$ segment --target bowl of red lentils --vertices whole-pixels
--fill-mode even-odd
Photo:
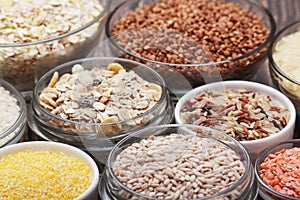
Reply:
[[[259,193],[262,198],[266,200],[270,199],[283,200],[295,200],[300,198],[300,185],[299,181],[300,177],[300,139],[293,139],[286,141],[277,143],[264,150],[257,158],[255,164],[255,172],[257,179],[259,183]]]
[[[143,64],[131,60],[111,57],[96,57],[90,58],[75,60],[56,67],[47,73],[38,81],[33,92],[33,98],[32,103],[29,108],[29,115],[28,119],[30,128],[39,136],[47,140],[67,143],[88,151],[97,152],[97,158],[105,163],[102,153],[106,155],[119,140],[131,132],[141,129],[148,126],[169,123],[173,120],[173,114],[174,108],[163,79],[155,70]]]
[[[62,143],[42,141],[35,141],[31,142],[25,142],[11,145],[0,149],[0,199],[48,199],[59,200],[63,199],[74,200],[98,200],[98,194],[97,190],[99,181],[99,171],[95,162],[90,156],[78,148]]]
[[[269,11],[256,1],[250,0],[216,0],[212,1],[204,0],[129,0],[123,2],[112,11],[106,23],[106,32],[112,52],[118,56],[124,57],[146,63],[160,73],[166,81],[166,85],[178,96],[193,88],[208,82],[235,79],[248,79],[254,75],[265,60],[268,46],[275,33],[275,22]]]
[[[292,102],[283,94],[279,91],[266,85],[249,81],[225,81],[221,82],[217,82],[198,87],[185,94],[178,102],[175,108],[175,119],[177,123],[192,124],[210,127],[220,131],[240,141],[247,149],[253,162],[258,155],[267,147],[281,141],[292,139],[294,132],[296,116],[295,108]]]
[[[300,63],[299,54],[299,50],[297,47],[300,42],[300,21],[297,21],[288,25],[281,30],[279,32],[275,37],[270,45],[268,53],[270,74],[274,84],[281,91],[290,98],[296,107],[298,115],[300,113],[300,97],[299,93],[300,89],[300,68],[299,61]]]
[[[248,153],[244,147],[236,140],[223,133],[207,127],[182,124],[167,124],[163,125],[149,127],[135,132],[129,135],[119,142],[110,153],[107,164],[100,182],[99,192],[102,199],[112,200],[113,199],[170,199],[174,200],[187,199],[205,199],[209,200],[213,199],[236,200],[240,199],[251,200],[256,199],[258,192],[253,170]]]
[[[9,82],[25,95],[30,95],[34,87],[35,83],[41,76],[52,68],[60,64],[89,55],[99,42],[104,23],[109,12],[110,0],[93,0],[89,1],[81,0],[69,0],[49,1],[45,0],[37,1],[33,0],[21,1],[8,0],[0,2],[1,11],[0,44],[0,67],[1,73],[0,77]]]
[[[26,103],[24,98],[21,94],[13,85],[6,81],[0,78],[0,111],[1,109],[0,116],[0,147],[2,147],[10,144],[17,143],[22,137],[27,130],[26,122],[27,118],[27,112]]]

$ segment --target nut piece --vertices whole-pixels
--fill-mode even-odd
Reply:
[[[118,71],[122,71],[120,70],[124,71],[124,69],[120,64],[116,63],[112,63],[108,65],[107,69],[116,73],[116,74],[120,72]]]

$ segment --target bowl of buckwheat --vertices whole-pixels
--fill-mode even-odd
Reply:
[[[27,116],[27,110],[25,100],[19,91],[12,85],[6,81],[0,78],[0,111],[1,109],[0,116],[0,148],[12,144],[17,143],[21,138],[27,130],[26,122]]]
[[[29,113],[30,128],[38,135],[47,140],[65,142],[76,146],[82,149],[98,152],[109,152],[116,142],[129,133],[136,130],[152,125],[170,123],[173,119],[173,112],[174,108],[167,89],[162,78],[157,72],[143,64],[131,60],[107,57],[95,57],[72,61],[59,66],[46,73],[37,83],[33,92],[33,98]]]
[[[0,60],[0,64],[1,78],[9,82],[25,95],[31,95],[35,83],[41,76],[52,68],[60,64],[76,59],[82,58],[89,54],[99,42],[104,23],[108,13],[110,4],[110,0],[93,0],[89,1],[81,0],[66,0],[54,1],[42,0],[38,1],[32,0],[20,1],[8,0],[0,2],[1,11]]]
[[[248,153],[244,147],[235,139],[223,133],[207,127],[183,124],[167,124],[163,125],[149,127],[135,132],[129,135],[116,144],[109,156],[106,167],[100,182],[99,192],[101,199],[170,199],[174,200],[185,199],[242,199],[252,200],[256,198],[258,190],[257,184],[254,178],[254,173]],[[220,140],[221,136],[224,140]]]
[[[224,81],[222,82],[217,82],[198,87],[190,91],[179,100],[175,108],[175,119],[177,123],[181,123],[192,124],[210,127],[218,130],[238,140],[245,146],[249,153],[252,161],[267,147],[279,141],[284,141],[293,138],[295,125],[296,113],[293,103],[283,94],[279,91],[266,85],[249,81]]]
[[[273,18],[269,11],[256,1],[250,0],[216,0],[212,1],[202,0],[186,0],[182,1],[176,0],[129,0],[123,2],[112,11],[106,22],[106,32],[112,52],[116,55],[146,63],[160,73],[165,80],[167,85],[178,98],[191,89],[209,82],[234,79],[250,79],[257,71],[265,60],[268,46],[275,33],[276,26]]]

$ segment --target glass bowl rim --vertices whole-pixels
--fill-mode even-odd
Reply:
[[[256,5],[264,14],[266,14],[270,23],[270,30],[269,34],[267,38],[264,42],[254,49],[240,56],[231,59],[220,61],[211,61],[206,63],[184,64],[180,64],[170,63],[158,61],[140,56],[132,52],[127,50],[124,48],[115,40],[110,31],[111,29],[110,23],[115,13],[125,5],[130,3],[134,0],[129,0],[122,2],[117,6],[114,9],[108,16],[107,21],[106,19],[105,32],[106,36],[108,39],[108,41],[118,49],[128,55],[143,61],[150,62],[156,64],[171,66],[186,67],[200,67],[214,65],[222,64],[226,63],[235,62],[242,59],[246,58],[258,52],[270,43],[276,31],[276,23],[273,16],[272,15],[269,10],[264,7],[260,2],[252,0],[244,0],[246,1],[252,5]],[[266,52],[263,54],[265,55],[268,53]]]
[[[82,26],[78,28],[58,36],[50,37],[46,39],[39,40],[30,42],[18,43],[0,43],[0,48],[20,47],[22,47],[34,45],[38,45],[44,43],[50,42],[64,38],[77,33],[85,29],[86,29],[94,24],[102,18],[107,14],[110,8],[111,2],[113,0],[105,0],[105,6],[101,4],[101,5],[103,9],[96,17],[86,23]],[[101,0],[96,0],[99,1]]]
[[[86,58],[74,60],[60,65],[50,70],[41,77],[35,85],[33,92],[33,96],[32,100],[34,105],[37,106],[38,110],[42,112],[48,117],[50,117],[53,119],[72,124],[76,125],[93,126],[98,125],[103,126],[116,125],[128,122],[142,118],[146,116],[152,112],[152,111],[157,109],[163,102],[163,101],[167,100],[168,93],[167,89],[165,85],[164,79],[160,76],[158,72],[144,64],[131,60],[122,58],[112,57],[89,57],[91,58]],[[136,66],[140,66],[144,68],[148,71],[152,73],[160,82],[160,84],[159,84],[162,89],[162,93],[160,98],[158,102],[153,105],[150,109],[143,113],[133,118],[123,120],[114,122],[99,123],[85,122],[78,122],[66,119],[61,118],[56,115],[51,113],[44,108],[39,104],[38,95],[38,86],[39,86],[43,83],[44,79],[48,77],[54,73],[56,71],[75,64],[80,63],[87,61],[96,61],[94,60],[113,61],[119,61],[133,64]],[[81,135],[88,136],[96,135],[96,132],[95,134],[85,133],[79,134],[81,133],[77,133],[76,135],[81,136]],[[73,133],[70,135],[74,135]],[[35,112],[37,111],[32,111]]]
[[[111,162],[112,164],[112,156],[115,154],[116,150],[120,148],[120,146],[124,144],[127,140],[132,138],[138,135],[142,135],[146,132],[154,128],[155,129],[157,130],[167,128],[190,128],[193,130],[203,130],[207,131],[211,133],[215,133],[221,136],[226,138],[229,142],[233,142],[239,149],[245,157],[245,172],[237,182],[229,187],[225,189],[220,192],[213,194],[213,195],[201,198],[198,200],[204,200],[217,197],[219,195],[223,195],[234,190],[237,186],[242,184],[243,182],[247,180],[249,174],[255,175],[251,173],[252,167],[250,157],[247,151],[243,145],[235,139],[217,130],[207,127],[188,124],[165,124],[163,125],[158,125],[147,127],[141,130],[136,131],[130,134],[123,138],[113,147],[108,156],[107,161],[106,169],[116,182],[122,189],[135,195],[139,197],[142,197],[146,199],[153,200],[159,200],[159,198],[151,198],[148,196],[139,193],[127,187],[119,181],[113,172]],[[216,138],[212,136],[209,138],[212,138],[217,141],[220,142],[221,139]]]
[[[289,81],[297,85],[300,85],[300,81],[298,81],[294,79],[289,76],[284,72],[281,69],[276,63],[273,57],[273,52],[276,46],[279,41],[278,39],[282,36],[284,36],[285,33],[290,30],[290,28],[296,27],[296,26],[300,28],[300,20],[298,20],[296,21],[291,23],[286,26],[278,32],[272,40],[268,49],[269,66],[269,68],[273,69],[283,77]],[[295,33],[298,31],[285,35],[286,36]],[[299,29],[298,33],[300,31]]]
[[[298,139],[290,139],[285,141],[279,142],[268,147],[263,150],[256,159],[254,165],[254,172],[260,186],[271,193],[276,195],[281,198],[291,200],[299,200],[299,198],[295,198],[290,196],[287,196],[279,192],[278,192],[269,186],[264,182],[259,174],[260,165],[266,157],[270,154],[273,149],[281,145],[288,144],[294,144],[295,142],[299,142],[300,144],[300,138]],[[300,146],[298,147],[299,149],[300,147]],[[283,149],[278,150],[279,151]]]

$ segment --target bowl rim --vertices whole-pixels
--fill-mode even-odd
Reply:
[[[168,93],[166,85],[164,80],[158,72],[144,64],[128,59],[121,58],[115,57],[90,57],[88,58],[78,59],[65,63],[54,68],[49,71],[42,76],[35,85],[33,92],[32,105],[37,106],[38,110],[42,112],[47,116],[60,121],[77,125],[83,125],[88,126],[101,125],[105,126],[110,125],[117,125],[121,123],[124,123],[143,118],[148,115],[152,113],[153,111],[158,109],[158,108],[164,101],[168,99]],[[160,84],[159,84],[162,88],[162,93],[160,98],[158,102],[153,105],[150,109],[143,113],[133,118],[123,120],[115,122],[96,123],[88,122],[78,122],[66,119],[61,118],[54,114],[48,111],[39,104],[38,96],[39,96],[38,86],[42,83],[44,79],[50,76],[55,72],[67,66],[73,65],[78,63],[82,63],[90,61],[94,61],[97,60],[102,61],[119,62],[124,62],[133,64],[138,67],[142,67],[146,69],[152,73],[159,80]],[[97,133],[85,133],[81,134],[76,132],[76,135],[81,136],[92,136]],[[73,135],[75,134],[70,134]]]
[[[136,196],[148,199],[150,199],[149,196],[144,195],[133,190],[127,187],[118,180],[113,171],[111,163],[112,163],[112,157],[117,150],[121,148],[119,147],[124,144],[128,139],[133,138],[139,135],[146,133],[146,132],[154,129],[159,130],[159,129],[172,128],[183,128],[187,129],[190,128],[199,129],[215,133],[229,140],[229,142],[233,142],[241,151],[241,152],[245,157],[245,172],[237,182],[230,187],[216,193],[210,196],[201,198],[201,200],[206,200],[217,197],[217,195],[222,195],[232,191],[236,187],[241,184],[248,179],[247,175],[252,174],[252,166],[249,154],[245,147],[234,138],[227,135],[215,129],[213,129],[209,127],[200,126],[189,124],[164,124],[162,125],[158,125],[147,127],[141,130],[139,130],[128,135],[118,142],[113,148],[108,155],[106,168],[108,172],[114,179],[119,186],[124,190],[131,193],[136,195]],[[212,136],[209,138],[212,138],[217,141],[222,142],[217,138],[216,138]],[[159,198],[151,198],[151,200],[159,200]],[[148,134],[148,136],[152,135],[154,134]],[[236,151],[232,149],[232,150],[236,152]]]
[[[138,59],[145,62],[149,62],[157,64],[171,66],[176,67],[174,66],[185,67],[197,67],[215,65],[233,62],[246,58],[249,56],[253,55],[254,53],[258,52],[270,43],[276,31],[276,23],[270,11],[266,8],[259,2],[254,0],[244,0],[246,1],[252,5],[254,5],[261,9],[260,10],[266,14],[270,23],[270,32],[267,39],[260,45],[254,49],[241,56],[236,57],[231,59],[220,61],[211,61],[206,63],[184,64],[169,63],[165,62],[158,61],[140,56],[139,56],[132,52],[127,50],[120,45],[118,43],[114,38],[110,31],[111,29],[110,23],[115,13],[125,5],[138,0],[129,0],[122,2],[111,11],[106,21],[105,28],[105,33],[107,38],[110,43],[124,53],[128,55]],[[266,52],[263,54],[265,55],[268,53]]]
[[[58,36],[52,37],[48,37],[50,38],[34,41],[30,42],[18,43],[0,43],[0,48],[2,47],[6,48],[13,47],[22,47],[27,46],[36,45],[44,43],[50,42],[64,38],[77,33],[89,27],[94,24],[106,15],[110,9],[110,7],[112,0],[105,0],[105,5],[101,5],[103,9],[96,17],[89,21],[87,23],[80,27],[71,31]],[[100,2],[101,4],[100,0],[96,0]]]
[[[19,116],[18,117],[14,123],[14,124],[10,126],[7,130],[2,133],[0,133],[0,140],[4,139],[7,136],[12,133],[19,127],[23,124],[24,127],[26,123],[27,112],[27,108],[25,100],[21,93],[10,83],[2,79],[0,79],[0,86],[2,86],[5,90],[9,91],[9,95],[16,99],[17,101],[17,106],[19,106],[20,110]]]
[[[297,139],[292,139],[285,141],[279,142],[268,147],[264,149],[261,153],[256,159],[254,165],[254,171],[256,178],[258,181],[259,185],[265,189],[281,198],[289,200],[299,200],[299,198],[295,198],[290,196],[287,196],[279,192],[278,192],[266,184],[262,179],[259,173],[260,164],[262,163],[265,158],[269,155],[272,150],[278,146],[285,144],[292,144],[296,142],[300,143],[300,139],[299,138]],[[278,150],[279,151],[282,149]],[[299,146],[298,148],[300,148]]]
[[[273,56],[273,51],[275,50],[277,43],[281,40],[277,40],[282,36],[287,36],[297,32],[300,32],[298,31],[294,32],[287,35],[285,35],[286,32],[290,30],[290,28],[292,28],[298,26],[299,26],[300,29],[300,20],[299,20],[289,24],[278,32],[274,37],[272,40],[268,49],[269,67],[271,70],[273,69],[283,77],[289,81],[297,85],[300,85],[300,81],[298,81],[292,78],[285,73],[276,63]]]
[[[27,141],[20,143],[12,144],[8,146],[6,146],[0,149],[0,159],[2,155],[2,154],[9,155],[13,153],[16,153],[25,150],[40,151],[47,150],[45,151],[63,152],[67,152],[66,154],[69,156],[74,153],[76,155],[75,158],[81,160],[91,169],[92,173],[92,180],[87,190],[75,199],[75,200],[79,200],[85,198],[87,198],[95,188],[97,188],[99,181],[99,170],[94,160],[85,152],[81,150],[80,149],[70,145],[58,142],[44,141]]]
[[[244,145],[248,145],[255,144],[261,142],[266,142],[275,139],[279,135],[285,134],[287,130],[293,128],[296,122],[296,110],[294,105],[289,98],[279,91],[269,86],[264,84],[251,81],[239,80],[230,80],[226,81],[223,81],[211,83],[197,87],[190,91],[180,98],[175,107],[174,114],[176,123],[182,124],[183,122],[180,116],[180,110],[183,104],[189,99],[199,93],[203,91],[207,91],[207,88],[221,86],[222,89],[229,88],[237,88],[237,86],[242,89],[246,87],[250,89],[251,88],[255,91],[265,94],[270,95],[277,98],[275,100],[286,106],[290,114],[290,118],[285,127],[275,134],[260,139],[244,141],[239,141]]]

